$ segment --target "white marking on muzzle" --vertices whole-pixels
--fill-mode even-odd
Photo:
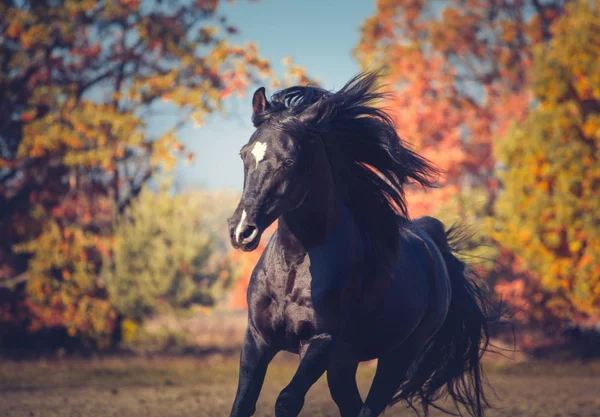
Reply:
[[[240,221],[236,228],[235,233],[235,237],[237,242],[240,243],[240,235],[242,231],[244,222],[246,217],[246,212],[247,211],[243,210]]]
[[[255,159],[256,164],[255,168],[258,167],[259,162],[264,158],[267,148],[267,144],[265,143],[260,142],[256,142],[251,152]]]

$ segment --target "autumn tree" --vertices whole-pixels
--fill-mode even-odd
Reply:
[[[200,125],[205,116],[221,109],[224,98],[233,93],[242,93],[248,84],[272,73],[269,64],[259,56],[255,44],[235,45],[227,40],[238,31],[217,13],[217,0],[140,1],[136,0],[8,0],[0,4],[0,231],[0,321],[27,324],[31,330],[50,327],[66,327],[70,333],[103,338],[113,330],[115,313],[99,273],[102,259],[111,251],[111,227],[117,213],[122,213],[158,169],[171,167],[186,150],[177,137],[177,130],[191,119]],[[148,121],[166,112],[175,116],[161,119],[160,129],[148,129]]]
[[[535,46],[531,73],[532,89],[536,104],[526,119],[512,127],[497,145],[497,156],[501,164],[498,174],[504,186],[496,203],[495,238],[514,252],[535,281],[550,296],[543,300],[545,306],[564,319],[575,321],[600,318],[600,226],[598,219],[600,206],[600,1],[579,0],[567,6],[565,15],[554,22],[550,28],[552,39],[548,44]]]
[[[444,186],[427,194],[414,190],[409,201],[413,215],[434,212],[436,208],[462,189],[477,187],[491,202],[497,189],[494,172],[493,141],[504,132],[508,120],[520,120],[526,115],[530,100],[528,89],[533,47],[551,38],[550,25],[564,7],[564,0],[538,1],[534,0],[499,1],[477,0],[423,1],[419,0],[377,0],[375,14],[367,19],[361,28],[362,38],[353,52],[363,68],[386,67],[387,73],[384,82],[393,93],[386,105],[393,114],[401,137],[414,144],[417,150],[439,165],[446,173],[441,181]]]

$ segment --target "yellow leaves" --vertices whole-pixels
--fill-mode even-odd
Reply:
[[[218,29],[214,26],[208,26],[200,29],[200,34],[207,39],[214,37],[218,33]]]
[[[106,300],[106,288],[100,278],[100,259],[108,256],[114,246],[105,233],[111,233],[114,199],[126,200],[129,181],[174,166],[175,162],[192,163],[194,156],[177,139],[174,131],[191,117],[198,126],[210,114],[221,110],[225,94],[242,94],[251,82],[273,75],[268,62],[260,56],[256,44],[232,45],[225,39],[236,31],[230,27],[220,33],[215,29],[224,25],[210,12],[218,5],[214,0],[175,2],[168,7],[151,2],[140,11],[140,0],[63,0],[48,8],[29,7],[31,2],[0,2],[0,14],[3,20],[0,48],[10,48],[4,80],[16,98],[7,97],[12,120],[20,119],[24,127],[11,138],[18,146],[15,158],[0,160],[2,168],[21,169],[17,185],[26,191],[32,183],[44,190],[30,194],[31,210],[8,214],[15,223],[14,230],[22,241],[14,247],[14,253],[27,254],[29,280],[25,296],[33,329],[61,325],[71,334],[97,338],[110,332],[115,316],[111,300]],[[164,110],[169,113],[168,126],[158,125],[158,131],[148,129],[149,118]],[[98,206],[79,198],[87,194]],[[182,251],[190,251],[184,244]]]
[[[121,324],[122,335],[124,342],[129,342],[135,340],[139,331],[139,327],[137,323],[130,319],[124,319]]]
[[[45,327],[63,326],[73,335],[80,333],[93,337],[101,338],[109,334],[114,323],[115,316],[109,303],[95,293],[101,288],[90,253],[95,251],[95,243],[99,237],[91,239],[84,230],[77,226],[61,226],[57,221],[49,220],[38,238],[20,245],[16,250],[31,253],[28,273],[32,276],[27,282],[26,290],[28,306],[32,311],[31,321],[33,330]]]
[[[152,143],[152,155],[150,161],[152,165],[157,166],[161,165],[168,170],[173,169],[176,162],[176,157],[173,153],[178,147],[182,146],[177,140],[174,132],[168,132],[157,140]]]
[[[65,0],[64,3],[64,9],[66,16],[73,18],[82,13],[90,8],[91,4],[85,4],[85,1],[73,0]]]
[[[509,43],[513,41],[518,35],[517,22],[508,20],[503,21],[501,26],[502,30],[501,37],[504,42]]]
[[[18,156],[22,158],[36,158],[52,152],[62,151],[64,163],[69,166],[96,166],[108,170],[112,169],[115,163],[115,158],[123,157],[127,147],[143,146],[145,139],[142,121],[134,115],[117,111],[112,105],[102,105],[87,101],[81,101],[67,111],[62,108],[59,112],[47,114],[44,118],[34,120],[25,126],[24,137],[19,147]]]
[[[193,125],[195,128],[199,128],[203,126],[204,122],[205,112],[203,111],[197,111],[193,113],[192,112],[191,118],[192,116]]]
[[[525,229],[521,230],[520,230],[518,235],[521,242],[522,243],[526,243],[530,241],[532,237],[532,233],[528,230]]]
[[[565,99],[588,100],[599,96],[600,90],[600,58],[600,47],[594,38],[600,29],[600,20],[598,12],[586,0],[581,0],[568,3],[565,16],[556,20],[552,26],[553,38],[547,46],[540,46],[536,54],[537,63],[535,67],[534,75],[536,84],[542,84],[536,91],[544,97],[544,86],[547,91],[547,97],[555,101]],[[577,27],[576,31],[571,29]]]
[[[43,43],[48,35],[48,31],[46,26],[42,24],[31,25],[28,29],[23,30],[20,34],[20,42],[24,49],[27,50],[31,49],[35,44],[39,43]]]
[[[23,26],[20,20],[14,19],[8,26],[5,33],[8,38],[15,38],[19,37],[20,34],[23,29]]]
[[[600,298],[600,285],[596,285],[593,290],[594,295],[595,295]]]
[[[525,32],[529,38],[533,40],[533,42],[537,44],[541,41],[543,37],[542,22],[539,15],[535,15],[525,26]]]
[[[536,187],[541,191],[545,193],[548,193],[549,191],[549,182],[544,180],[542,180],[536,184]]]
[[[213,314],[214,313],[212,308],[206,306],[198,305],[196,306],[194,306],[194,311],[196,311],[200,313],[205,316],[212,316]]]
[[[548,46],[540,46],[536,52],[533,68],[534,90],[539,104],[517,130],[509,131],[505,138],[498,142],[497,153],[507,169],[501,174],[504,189],[496,203],[497,225],[497,240],[526,261],[532,275],[555,301],[561,299],[561,315],[569,310],[584,314],[599,314],[600,297],[596,290],[600,285],[600,230],[596,219],[600,209],[600,202],[597,183],[600,178],[600,156],[590,144],[598,138],[599,112],[586,104],[600,83],[596,75],[600,49],[590,45],[600,45],[600,10],[591,10],[587,1],[570,2],[566,16],[558,19],[553,29],[555,36]],[[513,226],[516,220],[519,229],[531,234],[531,238],[515,240]]]
[[[582,242],[577,240],[575,241],[571,241],[569,244],[569,249],[571,253],[577,253],[580,249],[582,246]]]
[[[259,56],[257,45],[250,42],[244,46],[232,45],[224,39],[218,39],[217,21],[212,24],[205,12],[217,6],[215,1],[192,2],[176,13],[165,13],[160,7],[153,11],[152,18],[145,14],[124,34],[117,35],[104,29],[102,22],[125,19],[140,7],[140,0],[115,0],[101,4],[96,0],[65,0],[51,10],[51,19],[35,10],[26,10],[19,6],[2,5],[2,14],[8,24],[2,35],[19,42],[23,50],[33,50],[30,54],[15,52],[11,72],[26,73],[34,63],[31,58],[54,47],[57,52],[49,64],[50,73],[36,74],[37,86],[33,88],[22,119],[27,125],[23,140],[18,151],[19,158],[38,158],[57,153],[68,166],[99,167],[115,172],[114,159],[124,157],[128,148],[144,147],[148,139],[144,130],[146,121],[137,116],[157,99],[177,107],[184,108],[182,119],[191,114],[196,125],[201,125],[206,115],[222,109],[222,99],[229,94],[242,94],[256,76],[273,76],[268,61]],[[135,68],[133,55],[143,57],[140,70],[127,75],[123,83],[115,83],[114,75],[102,80],[102,93],[90,100],[86,94],[81,99],[75,85],[54,80],[53,66],[57,64],[68,79],[93,79],[108,68],[109,63],[96,62],[101,53],[112,57],[110,65],[123,61],[126,69]],[[134,55],[121,52],[120,36],[141,41],[140,49]],[[76,19],[79,15],[98,8],[99,21],[91,20],[82,23]],[[187,22],[192,20],[200,22],[191,33],[185,33]],[[41,119],[36,110],[38,105],[50,111]],[[207,44],[198,39],[198,31],[212,41]],[[295,69],[297,75],[305,77],[299,69]],[[55,45],[58,34],[62,44]],[[206,48],[199,55],[198,47]],[[163,153],[155,161],[167,156]],[[232,73],[229,79],[222,75]],[[113,101],[119,105],[113,109]]]
[[[176,84],[176,80],[178,73],[177,71],[170,71],[163,75],[156,75],[152,77],[148,80],[148,85],[153,88],[160,90],[170,89],[174,85]]]
[[[582,132],[587,138],[594,139],[600,143],[600,114],[593,114],[588,116],[582,126]]]
[[[579,99],[584,100],[592,99],[593,95],[593,86],[590,79],[585,75],[581,69],[575,71],[574,77],[575,81],[573,84],[579,98]],[[577,59],[577,57],[573,57],[573,59]]]
[[[583,165],[586,167],[590,167],[595,164],[596,161],[590,156],[592,155],[586,155],[582,160]]]

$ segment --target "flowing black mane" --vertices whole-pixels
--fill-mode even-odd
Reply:
[[[411,182],[427,187],[434,186],[434,177],[440,172],[432,163],[410,150],[397,134],[393,121],[384,110],[373,105],[387,95],[377,88],[378,72],[358,74],[336,93],[312,86],[296,86],[282,90],[274,94],[268,108],[253,118],[255,127],[267,123],[272,127],[300,137],[309,135],[321,137],[327,150],[337,186],[345,203],[368,234],[376,234],[378,239],[369,239],[391,249],[397,240],[397,228],[392,226],[409,218],[404,195],[404,186]]]

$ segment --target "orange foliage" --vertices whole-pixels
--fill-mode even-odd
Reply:
[[[168,8],[152,2],[143,8],[139,0],[101,1],[97,0],[43,2],[33,8],[32,2],[0,2],[0,40],[0,53],[6,66],[0,86],[11,94],[2,94],[2,108],[8,111],[0,125],[0,208],[0,311],[25,311],[24,315],[12,316],[17,326],[31,323],[31,330],[59,326],[78,336],[105,339],[115,321],[100,275],[102,257],[113,250],[111,236],[116,215],[121,214],[158,171],[172,168],[185,149],[177,137],[178,130],[192,120],[200,125],[207,116],[223,109],[223,97],[233,93],[242,94],[248,84],[273,76],[269,62],[261,57],[255,45],[233,45],[227,42],[236,29],[214,13],[218,1],[173,2]],[[161,102],[178,116],[157,131],[148,128],[150,110]],[[188,152],[185,160],[192,162],[193,154]]]
[[[494,172],[493,140],[504,132],[509,122],[522,119],[527,112],[530,100],[528,88],[533,46],[544,38],[550,21],[546,18],[540,24],[540,14],[556,5],[547,1],[537,13],[525,12],[522,2],[491,3],[485,0],[449,1],[442,6],[434,1],[394,0],[378,0],[375,14],[365,21],[362,28],[362,38],[354,52],[363,68],[384,67],[388,70],[383,84],[394,93],[384,105],[390,110],[397,125],[400,136],[414,145],[417,151],[436,163],[446,174],[439,181],[444,187],[424,193],[420,190],[410,191],[409,208],[413,216],[430,213],[465,186],[485,188],[492,200],[495,196],[497,188]]]
[[[504,167],[498,174],[504,186],[502,191],[495,203],[494,238],[515,253],[531,274],[528,285],[534,289],[537,285],[550,296],[544,304],[566,320],[578,322],[600,316],[600,227],[596,218],[600,210],[600,158],[598,152],[600,136],[600,79],[598,68],[600,60],[600,3],[593,6],[590,1],[580,0],[569,4],[551,27],[552,38],[547,44],[536,47],[530,76],[536,101],[525,120],[511,128],[496,147],[496,157]]]

